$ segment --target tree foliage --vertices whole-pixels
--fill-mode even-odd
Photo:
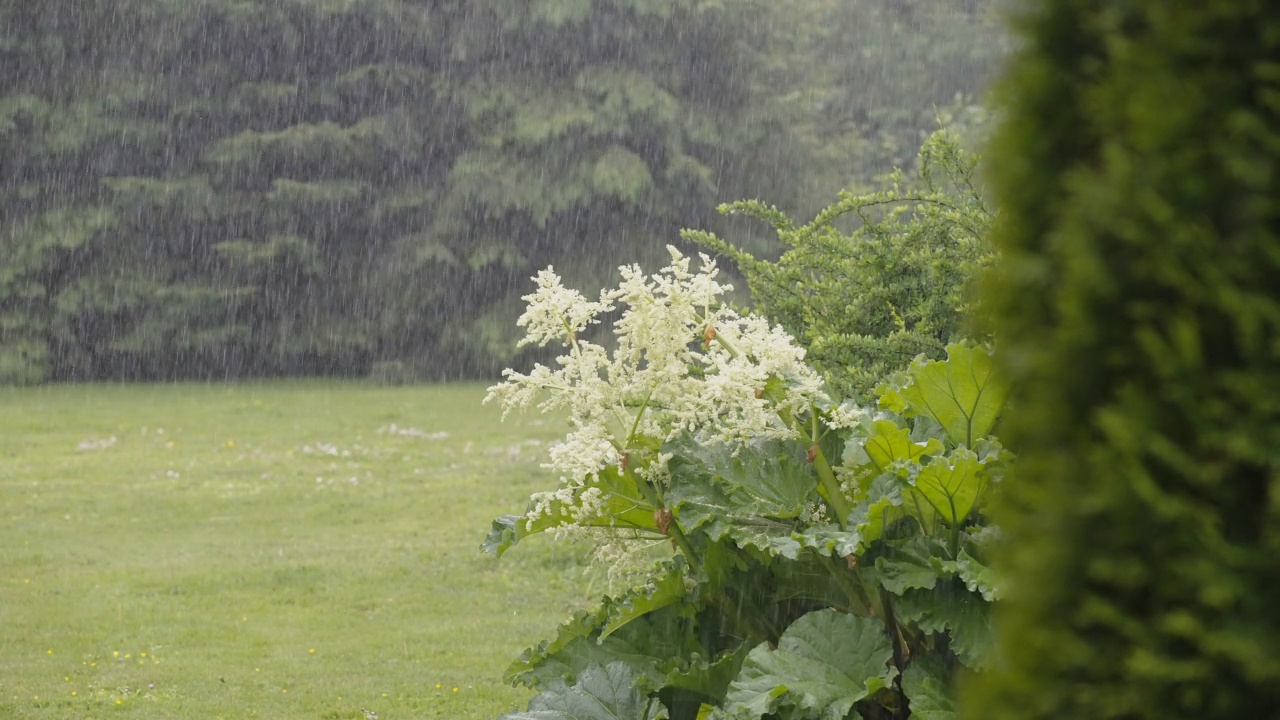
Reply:
[[[1280,293],[1280,8],[1263,0],[1188,3],[1043,0],[1017,21],[1025,44],[1001,93],[1005,117],[992,150],[992,176],[1003,219],[996,232],[1003,258],[996,289],[1001,357],[1018,388],[1007,435],[1020,454],[1019,483],[1010,486],[1003,515],[1009,584],[996,671],[976,682],[967,715],[974,718],[1273,718],[1280,703],[1280,509]]]
[[[832,187],[867,188],[892,167],[912,168],[919,148],[938,126],[939,119],[948,120],[982,102],[988,80],[1010,50],[1011,40],[999,16],[1000,0],[959,0],[951,3],[932,0],[818,0],[802,42],[808,61],[795,64],[804,70],[791,78],[787,86],[804,91],[811,112],[796,119],[806,140],[823,149],[810,164],[806,189],[816,198],[824,197]],[[818,206],[802,206],[798,211],[817,212]]]
[[[367,370],[377,360],[413,360],[435,376],[484,371],[510,354],[493,319],[509,317],[514,282],[553,259],[574,276],[599,277],[616,264],[618,251],[645,258],[681,224],[700,220],[721,193],[783,192],[787,166],[779,142],[788,133],[747,80],[762,61],[754,46],[773,10],[755,1],[673,3],[475,0],[463,3],[291,0],[285,2],[9,1],[0,6],[4,74],[0,94],[4,275],[0,279],[0,365],[6,380]]]
[[[912,3],[733,0],[459,0],[0,0],[0,209],[0,380],[199,376],[329,372],[441,377],[494,372],[513,357],[505,333],[519,306],[514,287],[548,262],[584,285],[602,286],[620,260],[653,261],[680,226],[726,227],[711,210],[723,198],[769,197],[784,207],[803,205],[807,187],[864,180],[879,169],[881,137],[910,156],[920,115],[940,100],[976,89],[992,44],[959,38],[941,43],[947,28],[978,18],[991,0],[934,13]],[[853,47],[878,59],[856,71],[829,58],[851,55]],[[923,96],[901,91],[927,77],[939,78]],[[965,46],[981,61],[955,62]],[[846,101],[863,97],[879,111]]]
[[[970,290],[980,271],[995,259],[987,237],[994,216],[977,179],[978,158],[964,151],[956,134],[945,130],[934,133],[921,149],[918,173],[910,179],[900,170],[890,175],[889,189],[868,193],[842,192],[839,200],[802,226],[774,207],[750,200],[720,206],[723,213],[745,213],[771,223],[786,251],[776,260],[761,259],[707,231],[685,231],[684,237],[732,258],[747,279],[757,306],[771,319],[782,324],[807,348],[808,358],[837,390],[865,403],[885,376],[921,353],[940,358],[947,344],[961,337],[971,301]]]

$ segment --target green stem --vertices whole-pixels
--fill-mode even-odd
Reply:
[[[814,446],[815,450],[813,464],[820,480],[819,491],[835,514],[838,525],[842,530],[847,529],[847,521],[852,508],[849,502],[845,497],[830,465],[826,459],[820,447],[815,442]]]
[[[694,552],[687,538],[673,517],[668,529],[672,537],[685,556],[690,568],[696,571],[700,568],[700,561]],[[645,498],[658,509],[663,509],[665,505],[656,488],[651,485],[648,481],[637,478],[630,467],[625,467],[625,473],[636,485]],[[655,385],[647,394],[636,415],[626,441],[626,445],[630,446],[643,416],[656,389]]]
[[[694,551],[687,537],[679,526],[678,521],[673,517],[668,527],[669,534],[684,555],[689,565],[690,569],[696,572],[701,569],[700,559]],[[654,486],[647,481],[637,478],[630,467],[626,467],[624,471],[625,475],[634,482],[641,493],[656,509],[664,509],[663,500]]]
[[[630,447],[638,428],[639,423],[647,408],[654,392],[657,390],[655,385],[647,394],[643,402],[638,410],[627,438],[625,444]]]
[[[736,345],[736,344],[726,337],[717,329],[715,335],[714,340],[724,346],[731,356],[735,358],[741,356],[742,352]],[[705,323],[710,322],[709,318],[703,322]]]
[[[860,579],[856,575],[856,571],[841,567],[835,558],[823,555],[821,557],[824,565],[832,577],[844,592],[852,604],[855,614],[870,615],[871,609],[871,602],[862,586]]]
[[[884,622],[891,639],[894,666],[899,670],[894,681],[894,688],[900,698],[902,695],[901,678],[908,659],[904,646],[903,637],[897,623],[889,593],[882,587],[879,592]],[[905,717],[905,704],[900,704],[899,709],[894,712],[895,717]]]
[[[816,408],[811,405],[810,411],[811,419],[810,427],[807,432],[797,419],[789,415],[782,418],[790,428],[803,438],[807,435],[814,453],[812,461],[819,479],[818,491],[836,516],[837,523],[842,530],[847,529],[847,518],[852,508],[843,493],[831,467],[818,443],[818,425]]]

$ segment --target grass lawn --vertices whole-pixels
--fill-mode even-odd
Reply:
[[[364,708],[387,720],[406,718],[490,718],[524,703],[529,693],[504,685],[502,670],[523,648],[550,634],[591,592],[579,554],[549,541],[528,543],[498,562],[478,550],[492,516],[522,510],[528,493],[549,486],[551,478],[537,466],[545,447],[563,428],[532,415],[499,425],[496,409],[480,405],[480,385],[385,387],[357,383],[275,382],[231,385],[76,385],[0,391],[0,718],[292,718],[365,720]]]

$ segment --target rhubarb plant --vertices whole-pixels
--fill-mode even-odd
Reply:
[[[652,275],[624,266],[621,284],[593,300],[563,286],[551,268],[539,274],[521,323],[527,343],[564,345],[554,367],[539,365],[527,373],[509,372],[487,397],[510,411],[531,406],[566,413],[571,431],[548,452],[556,487],[532,496],[525,513],[497,518],[483,548],[498,555],[535,534],[588,539],[622,586],[565,623],[555,637],[526,650],[508,670],[508,679],[540,691],[528,710],[505,718],[615,718],[623,720],[729,718],[953,718],[951,689],[959,672],[980,672],[989,661],[989,609],[1001,590],[986,561],[999,532],[986,519],[985,508],[1007,478],[1011,459],[994,435],[1006,398],[986,348],[952,343],[942,361],[922,357],[877,389],[878,403],[864,407],[834,396],[804,360],[805,352],[783,329],[729,307],[713,261],[703,256],[698,266],[672,248],[672,264]],[[615,314],[611,349],[588,338],[605,314]]]

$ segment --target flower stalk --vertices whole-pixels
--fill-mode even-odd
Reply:
[[[699,556],[694,550],[687,537],[679,525],[678,521],[673,518],[667,525],[667,534],[673,541],[685,558],[691,570],[697,573],[701,568],[701,561]],[[626,477],[634,482],[642,495],[649,502],[659,511],[665,509],[665,504],[657,488],[648,481],[642,478],[637,478],[631,468],[625,467],[624,472]]]

